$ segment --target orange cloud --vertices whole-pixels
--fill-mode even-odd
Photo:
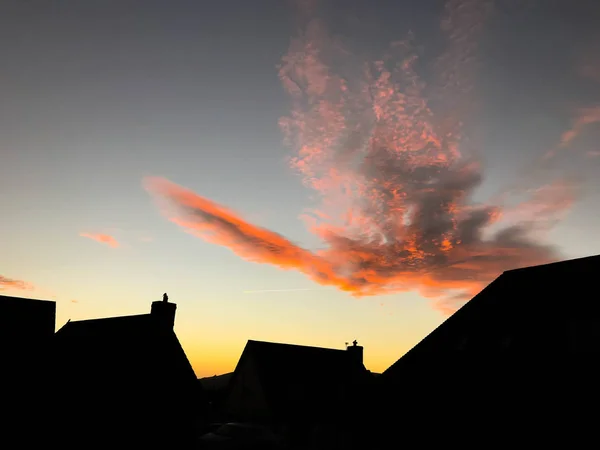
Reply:
[[[110,235],[98,233],[89,233],[83,232],[79,234],[79,235],[96,241],[107,245],[113,248],[118,248],[120,245],[116,239]]]
[[[150,178],[145,180],[146,187],[157,199],[170,220],[195,235],[210,242],[228,247],[239,256],[252,262],[272,264],[281,268],[299,270],[321,285],[333,285],[358,297],[413,290],[419,291],[423,296],[434,299],[445,298],[450,294],[453,300],[462,301],[473,296],[492,279],[504,270],[519,266],[538,263],[552,259],[553,254],[550,248],[535,244],[527,238],[526,230],[515,226],[500,230],[492,240],[484,241],[478,234],[479,228],[489,222],[489,211],[478,210],[467,216],[458,226],[452,239],[455,245],[447,250],[440,250],[435,238],[427,239],[419,229],[412,230],[413,236],[405,241],[385,242],[380,240],[353,238],[332,233],[328,238],[329,246],[326,250],[314,253],[298,246],[275,232],[250,224],[233,212],[163,178]]]
[[[379,59],[352,64],[355,59],[339,41],[329,37],[321,22],[312,20],[301,37],[293,40],[279,67],[279,77],[292,102],[291,114],[279,120],[286,144],[295,151],[289,165],[300,175],[305,186],[317,193],[321,203],[303,217],[311,231],[324,242],[321,250],[313,251],[300,247],[279,234],[252,224],[236,213],[162,177],[145,179],[145,188],[155,197],[163,213],[174,223],[206,241],[225,246],[241,257],[252,262],[271,264],[285,270],[298,270],[320,285],[331,285],[358,297],[413,291],[433,300],[440,311],[452,312],[505,270],[559,260],[554,248],[535,241],[532,234],[561,218],[575,199],[576,191],[562,181],[530,191],[528,198],[511,211],[498,204],[474,204],[473,193],[482,181],[484,173],[462,126],[471,113],[472,79],[476,70],[476,40],[488,10],[489,1],[450,1],[443,27],[449,41],[448,50],[437,62],[433,88],[429,89],[419,74],[413,38],[393,43]],[[427,94],[434,95],[436,100],[430,104]]]
[[[34,286],[31,284],[24,281],[10,278],[0,275],[0,291],[5,290],[11,289],[20,290],[33,290]]]

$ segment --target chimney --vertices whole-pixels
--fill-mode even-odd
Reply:
[[[162,301],[156,301],[152,302],[151,309],[151,315],[157,319],[162,325],[169,329],[173,329],[174,325],[176,311],[177,305],[173,303],[168,302],[168,297],[166,293],[164,293]]]
[[[364,347],[356,345],[358,344],[356,340],[354,340],[352,344],[352,346],[347,346],[346,350],[354,361],[360,365],[364,364],[363,363],[363,348]]]

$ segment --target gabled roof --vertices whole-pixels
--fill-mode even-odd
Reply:
[[[296,345],[249,340],[238,363],[231,382],[234,383],[246,358],[251,358],[256,368],[258,377],[267,402],[275,414],[284,414],[292,409],[299,409],[299,401],[306,405],[310,404],[313,409],[318,408],[326,398],[333,399],[342,387],[354,382],[359,381],[368,374],[363,364],[352,357],[347,350],[342,350]]]
[[[384,372],[381,379],[389,379],[401,376],[406,369],[417,365],[434,363],[437,358],[457,353],[457,349],[479,351],[491,354],[507,343],[502,340],[509,335],[522,340],[515,346],[526,351],[528,343],[534,343],[535,352],[544,351],[545,347],[554,352],[566,340],[557,334],[566,331],[566,326],[556,326],[557,323],[571,318],[600,313],[600,303],[590,297],[597,296],[600,273],[600,255],[510,270],[503,273]]]
[[[102,335],[103,337],[121,335],[121,336],[136,335],[142,332],[155,332],[157,324],[153,317],[149,314],[134,315],[106,318],[90,319],[75,321],[69,321],[61,328],[56,332],[57,336],[91,338],[97,335]]]
[[[120,379],[138,378],[140,383],[154,379],[188,381],[197,386],[195,374],[173,329],[164,326],[151,314],[126,316],[76,321],[69,321],[55,335],[55,351],[60,363],[72,371],[83,372],[86,377],[107,381],[106,377]]]
[[[165,447],[183,448],[179,441],[188,438],[193,418],[206,412],[206,398],[191,366],[170,323],[156,313],[68,322],[55,334],[53,346],[54,369],[52,376],[53,405],[59,405],[52,414],[58,429],[63,427],[64,439],[76,432],[76,436],[92,437],[101,442],[132,442],[145,446]]]

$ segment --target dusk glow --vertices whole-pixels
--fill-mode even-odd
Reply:
[[[542,2],[451,0],[434,7],[430,2],[362,1],[237,2],[235,11],[221,3],[176,1],[135,6],[118,2],[78,3],[57,19],[51,14],[29,10],[25,1],[0,10],[0,25],[11,37],[0,42],[2,60],[0,132],[1,241],[0,290],[4,294],[57,300],[57,327],[68,320],[143,313],[166,291],[178,306],[176,331],[199,377],[232,371],[248,338],[338,348],[356,337],[364,346],[365,366],[379,373],[506,270],[599,253],[600,94],[599,7],[567,2],[552,6]]]

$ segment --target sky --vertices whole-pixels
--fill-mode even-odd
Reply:
[[[504,270],[600,253],[599,229],[600,111],[600,6],[595,1],[465,0],[406,2],[380,0],[132,1],[6,1],[0,4],[0,234],[0,293],[57,301],[57,329],[70,320],[146,313],[165,291],[178,308],[175,330],[198,376],[232,372],[248,339],[338,348],[355,339],[364,347],[365,366],[376,373],[383,371]]]

